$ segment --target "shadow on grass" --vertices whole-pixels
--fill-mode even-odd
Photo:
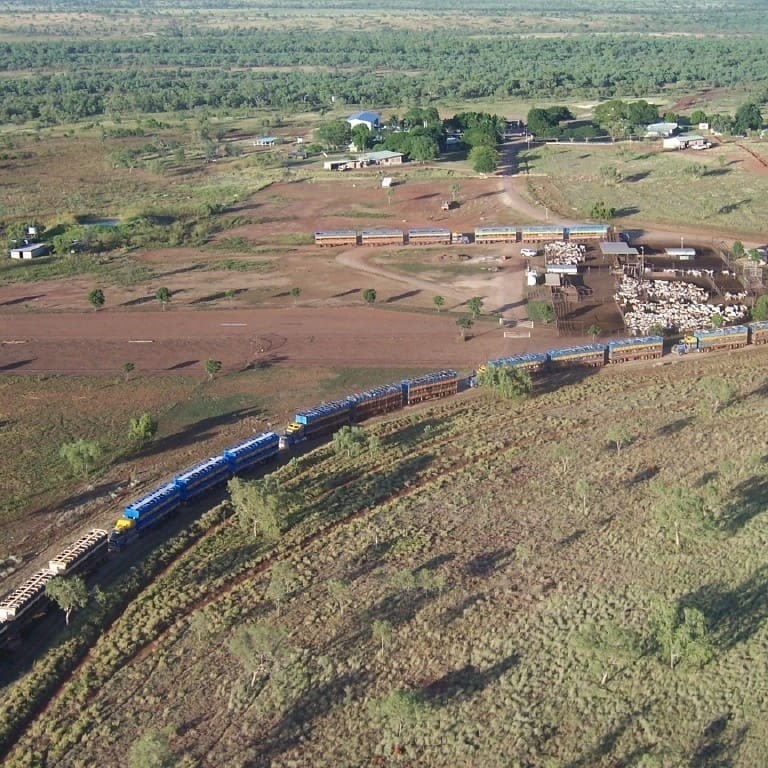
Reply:
[[[695,421],[693,416],[688,416],[686,417],[677,419],[661,427],[657,431],[657,435],[665,437],[675,435]]]
[[[491,552],[478,553],[466,566],[467,574],[473,577],[486,577],[495,571],[504,567],[514,555],[514,550],[509,548],[500,548]]]
[[[416,289],[392,296],[385,300],[385,304],[395,303],[395,302],[406,299],[415,297],[421,293],[421,289]]]
[[[555,392],[560,389],[577,384],[595,375],[599,372],[600,368],[580,366],[542,374],[535,379],[534,394]]]
[[[38,294],[36,295],[30,295],[8,300],[3,302],[0,302],[0,306],[11,306],[21,304],[32,301],[42,298],[48,294]]]
[[[23,367],[35,361],[37,359],[35,358],[26,359],[20,360],[0,366],[0,371],[9,371],[18,369]]]
[[[710,629],[710,637],[720,650],[727,651],[748,640],[757,632],[761,630],[768,616],[768,565],[764,565],[753,573],[750,577],[737,586],[732,588],[722,583],[708,584],[680,599],[681,608],[696,608],[704,613]]]
[[[443,615],[442,624],[447,625],[462,617],[466,611],[470,609],[485,597],[484,593],[478,592],[467,597],[459,603],[445,611]]]
[[[736,486],[729,495],[730,500],[723,510],[721,517],[721,525],[727,532],[734,533],[745,525],[753,518],[765,510],[768,505],[768,477],[761,475],[755,475]]]
[[[481,692],[490,685],[496,682],[510,670],[519,664],[520,659],[517,654],[511,654],[485,670],[481,670],[470,664],[446,673],[423,688],[420,694],[423,700],[434,706],[444,706],[457,700],[465,700],[474,695]]]
[[[688,764],[689,768],[699,768],[699,766],[717,766],[717,768],[731,768],[736,764],[735,760],[748,732],[748,728],[744,725],[731,733],[727,733],[730,715],[726,714],[715,719],[708,724],[703,733]]]

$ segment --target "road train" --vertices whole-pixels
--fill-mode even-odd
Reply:
[[[53,577],[87,573],[96,569],[109,553],[120,553],[145,531],[158,525],[186,502],[203,496],[235,475],[251,470],[287,452],[303,441],[328,436],[341,427],[427,400],[451,396],[458,391],[461,381],[456,370],[446,369],[360,392],[298,413],[282,434],[268,431],[247,439],[181,472],[148,493],[127,505],[111,531],[94,529],[79,538],[0,602],[0,649],[18,645],[23,631],[50,607],[45,586]],[[644,336],[526,353],[485,361],[478,369],[497,367],[523,368],[533,374],[553,374],[570,368],[597,367],[634,361],[659,359],[665,354],[662,336]],[[695,332],[681,342],[687,352],[725,350],[768,343],[768,320],[743,325]],[[465,383],[472,384],[475,377],[470,377]],[[674,351],[682,352],[678,344]]]
[[[583,224],[566,227],[559,225],[489,226],[476,227],[473,232],[456,232],[446,228],[411,228],[405,231],[397,228],[366,229],[359,231],[353,229],[316,231],[313,236],[314,243],[321,247],[395,245],[442,245],[475,243],[480,244],[507,244],[523,242],[578,241],[597,241],[610,239],[613,230],[609,225],[595,224]]]

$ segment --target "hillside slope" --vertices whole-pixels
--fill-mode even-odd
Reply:
[[[280,468],[274,475],[300,499],[289,510],[290,528],[273,548],[214,511],[198,527],[194,546],[179,547],[169,564],[108,629],[40,717],[19,737],[7,760],[10,766],[130,765],[130,746],[167,738],[179,766],[357,766],[396,762],[414,766],[755,766],[768,760],[766,710],[768,579],[765,556],[768,533],[765,425],[768,351],[752,348],[721,356],[684,359],[669,365],[605,369],[515,404],[478,391],[365,427],[380,440],[381,450],[350,459],[326,445]],[[714,403],[711,376],[731,382],[735,395],[727,405]],[[0,720],[7,716],[25,679],[3,692]],[[284,599],[274,587],[277,563],[289,563]]]

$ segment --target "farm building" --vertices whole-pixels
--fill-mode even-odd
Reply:
[[[274,146],[279,143],[278,137],[270,136],[263,136],[254,140],[254,146]]]
[[[711,142],[705,140],[703,136],[696,134],[688,134],[669,137],[663,139],[663,149],[685,150],[686,149],[708,149],[712,146]]]
[[[372,165],[384,166],[401,165],[404,161],[404,154],[397,152],[386,150],[368,152],[358,155],[354,161],[351,161],[353,167],[364,167]]]
[[[370,131],[378,131],[380,126],[380,117],[379,113],[368,111],[355,113],[346,118],[346,122],[349,123],[351,128],[353,128],[358,125],[366,125]]]
[[[670,123],[663,122],[647,125],[645,131],[645,138],[662,138],[669,137],[675,134],[678,129],[678,122]]]
[[[323,166],[324,170],[337,171],[345,171],[349,166],[350,161],[346,159],[336,159],[332,160],[328,160],[324,161]]]
[[[42,256],[47,254],[49,250],[49,246],[44,243],[30,243],[25,245],[10,249],[10,258],[15,259],[31,259]]]

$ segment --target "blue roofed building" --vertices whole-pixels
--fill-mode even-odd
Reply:
[[[355,113],[346,118],[346,122],[349,122],[351,129],[358,125],[366,125],[370,131],[378,131],[380,127],[380,117],[379,113],[370,111],[364,111]]]

